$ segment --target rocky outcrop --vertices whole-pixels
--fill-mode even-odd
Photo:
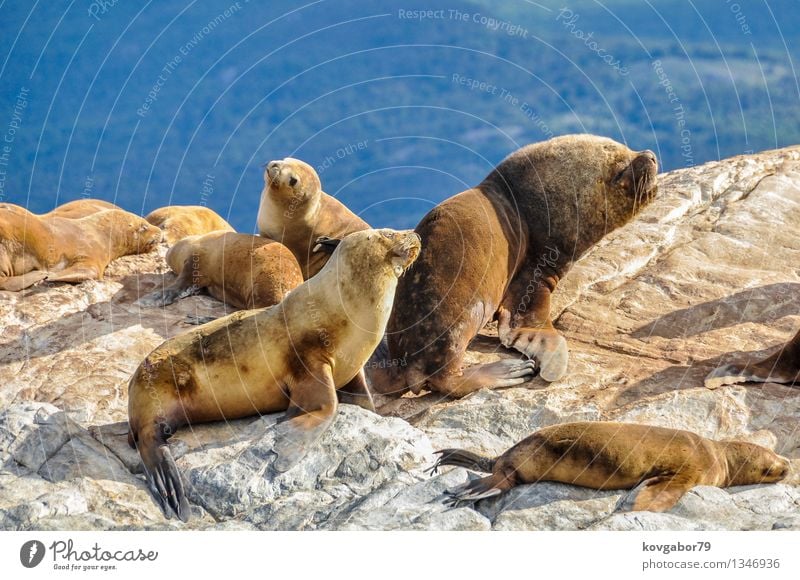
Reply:
[[[132,303],[170,277],[160,254],[121,258],[110,266],[105,280],[72,285],[42,285],[22,293],[0,295],[0,529],[535,529],[645,529],[800,529],[800,480],[795,474],[784,484],[729,489],[695,487],[668,513],[613,513],[621,492],[604,492],[551,483],[523,486],[471,508],[446,509],[440,501],[443,490],[467,481],[467,471],[453,468],[433,477],[424,472],[432,463],[434,448],[461,447],[496,455],[537,428],[570,420],[619,420],[688,429],[713,438],[747,439],[775,449],[800,469],[800,389],[772,384],[704,389],[703,378],[711,369],[733,358],[761,357],[800,329],[798,265],[800,261],[800,148],[791,148],[712,163],[662,175],[659,199],[632,224],[612,234],[576,264],[555,295],[556,325],[570,341],[570,373],[552,385],[537,379],[522,388],[478,392],[457,402],[431,394],[379,400],[382,417],[344,404],[334,424],[301,465],[279,476],[271,470],[276,415],[182,429],[170,443],[189,484],[195,518],[188,525],[164,519],[145,488],[138,457],[126,444],[126,382],[145,354],[166,338],[184,331],[186,315],[219,316],[227,309],[205,295],[192,297],[163,309],[145,310]],[[468,356],[474,361],[517,355],[498,346],[491,325],[474,341]]]

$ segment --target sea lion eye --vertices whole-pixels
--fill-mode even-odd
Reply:
[[[289,183],[290,187],[294,187],[297,184],[298,180],[295,176],[291,176],[289,180]]]

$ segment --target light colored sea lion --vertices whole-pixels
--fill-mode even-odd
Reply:
[[[284,244],[293,252],[301,267],[305,280],[319,272],[328,260],[328,252],[313,252],[317,239],[323,237],[340,239],[353,232],[369,229],[369,225],[336,199],[322,191],[319,177],[315,170],[305,162],[291,158],[268,162],[264,175],[265,185],[262,193],[257,221],[260,234]]]
[[[755,382],[760,383],[769,382],[783,384],[796,384],[800,378],[800,331],[793,338],[778,349],[771,355],[761,360],[753,362],[727,364],[713,370],[705,379],[705,387],[714,389],[722,386],[747,382]]]
[[[299,461],[335,418],[338,394],[343,402],[351,402],[350,396],[373,410],[362,368],[383,335],[399,277],[417,257],[420,245],[418,236],[411,231],[369,230],[348,235],[338,246],[321,272],[292,291],[282,302],[269,308],[236,312],[168,340],[146,357],[129,382],[129,443],[139,450],[151,490],[167,517],[189,518],[189,509],[181,477],[166,442],[176,429],[187,424],[229,419],[288,410],[285,420],[277,426],[274,469],[283,473]]]
[[[102,211],[110,209],[116,209],[120,210],[123,209],[112,203],[103,200],[90,198],[88,199],[81,199],[68,202],[61,205],[49,212],[39,215],[44,218],[55,217],[59,217],[73,219],[78,219]]]
[[[217,231],[199,236],[188,236],[175,243],[166,253],[166,262],[178,277],[172,285],[162,291],[158,290],[142,298],[137,302],[142,306],[163,306],[196,293],[205,288],[211,296],[236,308],[243,309],[261,308],[277,304],[293,289],[303,282],[302,272],[293,254],[282,244],[263,237],[222,231]]]
[[[474,480],[447,492],[450,503],[470,502],[500,494],[519,484],[553,481],[602,490],[633,489],[617,506],[622,510],[666,511],[675,505],[682,496],[694,486],[703,485],[722,487],[778,482],[789,474],[788,460],[761,446],[744,442],[722,442],[710,440],[687,431],[636,424],[605,422],[574,422],[543,428],[514,446],[497,458],[489,459],[463,450],[451,449],[439,451],[441,455],[431,470],[435,473],[440,467],[450,465],[492,474],[487,477]]]
[[[0,209],[0,290],[19,291],[45,279],[50,282],[79,282],[91,279],[101,279],[108,264],[113,260],[124,255],[147,252],[157,248],[161,235],[160,230],[134,214],[118,209],[104,210],[79,219],[56,217],[42,218],[18,206],[5,206]]]
[[[479,389],[513,386],[529,381],[538,369],[543,380],[556,381],[567,371],[568,351],[565,339],[554,329],[550,316],[550,296],[573,263],[606,234],[628,222],[655,197],[657,162],[652,151],[636,152],[612,140],[590,135],[571,135],[527,146],[506,157],[479,185],[446,200],[427,213],[415,230],[422,238],[422,253],[409,274],[401,280],[385,343],[368,367],[368,381],[381,394],[428,389],[459,397]],[[508,359],[463,369],[463,356],[470,341],[492,319],[497,319],[500,344],[523,353],[529,360]],[[380,363],[385,360],[404,361],[403,366]]]
[[[215,231],[222,231],[235,232],[234,228],[230,224],[214,211],[204,206],[166,206],[153,211],[145,217],[147,221],[163,230],[163,240],[170,246],[189,235],[201,235]]]

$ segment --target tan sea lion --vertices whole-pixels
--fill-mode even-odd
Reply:
[[[293,254],[282,244],[263,237],[224,231],[217,231],[202,235],[188,236],[175,243],[166,253],[166,262],[178,277],[172,285],[162,291],[158,290],[142,298],[137,302],[142,306],[164,306],[206,288],[210,295],[236,308],[249,309],[271,306],[281,301],[288,292],[303,282],[302,272]]]
[[[418,236],[411,231],[369,230],[348,235],[334,250],[327,265],[318,274],[295,289],[280,303],[269,308],[236,312],[168,340],[146,357],[129,382],[129,443],[139,450],[151,490],[168,518],[173,513],[185,520],[190,515],[181,477],[166,442],[176,429],[186,424],[228,419],[288,410],[285,420],[277,426],[275,471],[285,472],[301,459],[336,416],[338,394],[343,402],[355,402],[374,409],[361,369],[383,335],[399,277],[417,256],[420,245]]]
[[[387,329],[387,341],[368,366],[368,381],[381,394],[428,389],[459,397],[479,389],[518,385],[531,379],[538,362],[541,378],[554,382],[567,371],[568,351],[565,339],[554,329],[550,316],[550,296],[573,263],[606,234],[631,220],[656,194],[657,159],[651,151],[636,152],[612,140],[590,135],[571,135],[527,146],[506,157],[478,186],[446,200],[427,213],[415,230],[422,238],[422,254],[408,274],[399,282],[397,298]],[[497,318],[500,343],[523,353],[529,360],[508,359],[462,369],[465,350],[479,330]],[[403,365],[381,364],[385,361],[404,361]]]
[[[161,231],[134,214],[118,209],[104,210],[79,219],[56,217],[42,218],[18,206],[5,206],[0,209],[0,290],[19,291],[45,279],[51,282],[79,282],[91,279],[101,279],[108,264],[114,259],[124,255],[147,252],[157,248],[161,235]]]
[[[797,382],[800,377],[800,331],[793,338],[778,349],[771,355],[761,360],[753,362],[727,364],[713,370],[705,379],[705,387],[712,389],[717,388],[721,386],[746,382],[793,384]]]
[[[40,217],[59,217],[73,219],[78,219],[102,211],[109,209],[116,209],[120,210],[123,209],[112,203],[103,200],[90,198],[88,199],[81,199],[68,202],[61,205],[49,212],[40,215]]]
[[[322,191],[319,177],[314,169],[305,162],[291,158],[268,162],[264,175],[265,185],[262,193],[257,221],[260,234],[284,244],[293,252],[301,267],[306,280],[321,270],[330,255],[326,252],[313,252],[317,239],[321,237],[340,239],[353,232],[369,229],[369,225],[336,199]]]
[[[163,239],[169,246],[190,235],[201,235],[215,231],[222,231],[235,232],[234,228],[230,224],[214,211],[204,206],[166,206],[153,211],[145,217],[147,221],[163,230]]]
[[[666,511],[675,505],[682,496],[694,486],[703,485],[722,487],[778,482],[789,474],[789,461],[768,449],[751,443],[713,441],[687,431],[636,424],[605,422],[575,422],[546,427],[526,438],[495,459],[486,458],[464,450],[450,449],[439,451],[441,455],[431,470],[434,474],[441,466],[458,466],[492,475],[465,484],[447,492],[451,503],[469,502],[497,495],[517,485],[545,481],[553,481],[602,490],[633,489],[617,506],[623,510]]]

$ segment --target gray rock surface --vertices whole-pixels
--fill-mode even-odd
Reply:
[[[632,224],[612,234],[577,263],[554,295],[556,325],[570,342],[570,373],[552,385],[537,379],[522,388],[478,392],[458,402],[430,394],[378,400],[382,417],[344,404],[334,424],[301,464],[280,476],[272,472],[275,415],[181,429],[170,444],[187,481],[195,518],[188,524],[165,520],[146,490],[137,454],[126,445],[127,380],[143,357],[163,340],[184,331],[186,315],[220,316],[227,308],[208,296],[193,296],[163,309],[141,310],[133,301],[171,278],[160,253],[122,258],[112,264],[104,280],[72,285],[41,285],[21,293],[0,292],[0,529],[282,529],[619,530],[800,529],[800,389],[777,385],[738,385],[710,391],[702,386],[708,371],[734,357],[760,357],[792,336],[800,326],[796,295],[800,289],[800,148],[796,147],[721,161],[661,175],[659,199]],[[528,485],[470,507],[445,508],[441,492],[473,477],[460,468],[429,476],[434,448],[463,447],[493,456],[542,426],[573,420],[618,420],[688,429],[716,439],[738,438],[763,444],[792,459],[795,473],[783,484],[726,489],[695,487],[668,513],[613,513],[624,492],[591,490],[553,483]],[[470,346],[470,361],[488,361],[515,355],[498,346],[492,324]]]

